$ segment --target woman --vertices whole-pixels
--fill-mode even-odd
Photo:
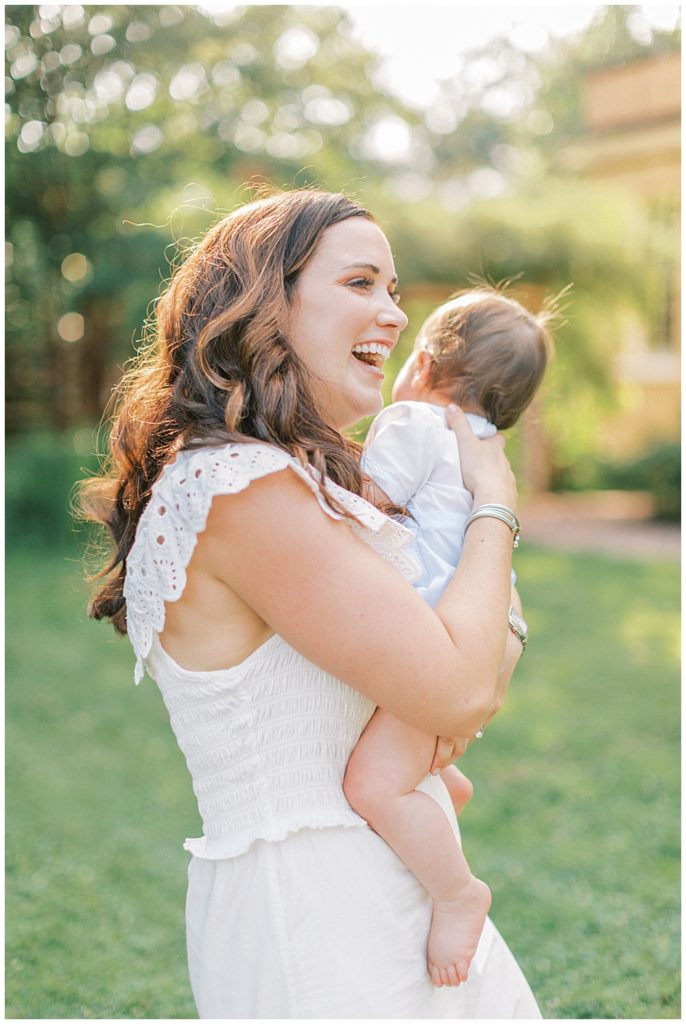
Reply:
[[[425,966],[431,901],[416,879],[345,801],[341,784],[348,756],[377,704],[433,735],[472,737],[497,709],[518,654],[513,638],[504,657],[513,534],[504,522],[484,516],[469,529],[458,571],[434,613],[408,584],[416,569],[402,549],[410,534],[374,504],[372,486],[359,469],[359,451],[339,431],[381,408],[382,367],[407,321],[397,305],[395,269],[387,241],[369,213],[341,195],[305,190],[274,195],[243,207],[216,225],[176,273],[157,307],[157,330],[147,353],[129,375],[112,435],[112,475],[85,486],[84,503],[91,517],[108,525],[116,543],[109,580],[92,602],[91,613],[128,632],[136,654],[136,681],[146,668],[159,685],[194,782],[205,836],[186,842],[190,853],[187,931],[190,976],[199,1015],[210,1018],[467,1018],[539,1016],[534,999],[502,939],[488,922],[466,984],[434,987]],[[499,440],[477,441],[457,409],[453,414],[463,459],[463,476],[477,504],[515,505],[514,481]],[[440,779],[430,777],[421,785],[450,812],[450,801]],[[447,763],[464,742],[441,744],[435,764]]]

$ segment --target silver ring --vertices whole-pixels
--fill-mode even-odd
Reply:
[[[484,733],[484,727],[481,727],[475,734],[475,739],[480,739],[483,737]]]

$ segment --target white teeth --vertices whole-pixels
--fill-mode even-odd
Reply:
[[[388,359],[390,352],[389,347],[379,343],[366,343],[355,345],[352,350],[354,352],[358,352],[362,354],[376,354],[381,356],[384,361]]]

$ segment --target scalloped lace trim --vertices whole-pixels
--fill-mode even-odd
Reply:
[[[181,451],[165,469],[153,488],[151,499],[140,520],[135,541],[128,558],[124,594],[127,604],[128,634],[136,655],[134,679],[137,685],[143,677],[145,660],[149,655],[154,634],[160,634],[164,627],[166,602],[179,600],[186,583],[186,572],[199,535],[205,528],[212,500],[215,495],[237,493],[247,488],[252,481],[289,467],[306,483],[316,497],[322,510],[333,519],[345,518],[328,506],[321,492],[314,469],[302,466],[288,453],[272,445],[246,443]],[[410,553],[403,549],[412,541],[412,533],[361,497],[328,480],[328,489],[337,501],[359,521],[348,520],[351,529],[410,581],[417,579],[418,568]]]

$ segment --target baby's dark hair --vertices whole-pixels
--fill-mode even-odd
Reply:
[[[480,287],[454,296],[434,312],[421,328],[418,343],[432,356],[428,383],[432,389],[441,391],[458,404],[479,408],[498,429],[505,429],[514,425],[531,401],[543,377],[552,348],[552,339],[547,327],[552,315],[548,311],[534,315],[515,300],[494,289]]]

